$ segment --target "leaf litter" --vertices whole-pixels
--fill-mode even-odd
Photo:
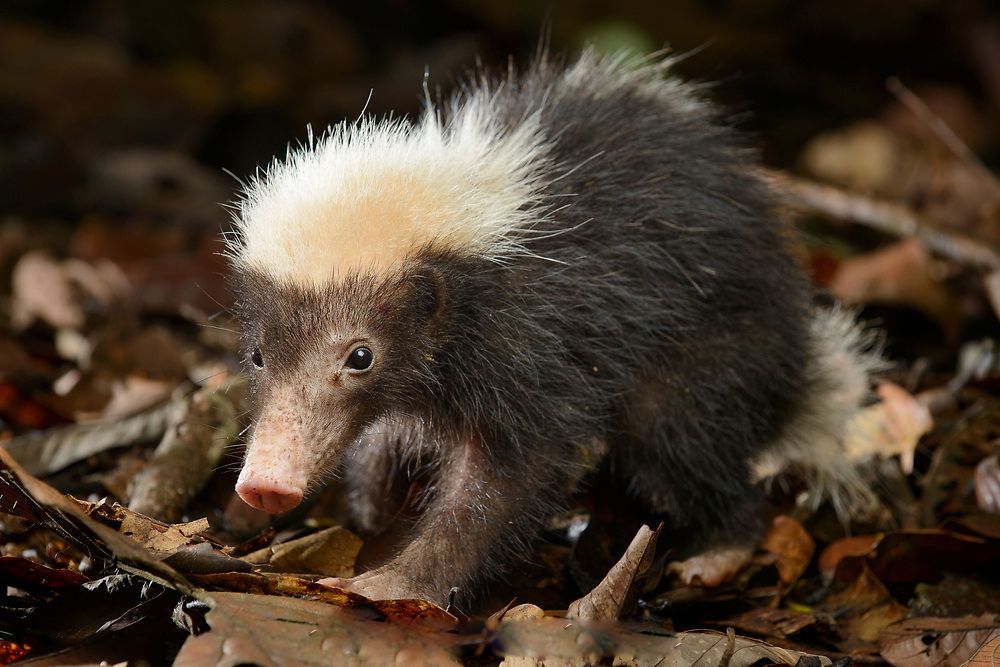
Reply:
[[[885,331],[884,345],[892,362],[873,402],[852,422],[847,444],[882,503],[846,527],[831,506],[805,504],[802,480],[779,477],[770,488],[776,516],[754,552],[740,555],[725,580],[706,587],[680,567],[690,555],[670,530],[669,517],[649,516],[599,475],[492,591],[467,610],[419,600],[374,601],[315,583],[321,578],[351,576],[383,558],[393,538],[362,540],[342,524],[344,496],[334,487],[300,512],[274,519],[244,507],[232,494],[242,435],[248,424],[233,321],[217,255],[228,187],[185,151],[183,139],[158,150],[110,148],[90,154],[83,187],[91,204],[73,227],[14,216],[0,219],[5,331],[0,332],[0,565],[0,663],[79,664],[148,660],[156,664],[335,664],[676,665],[843,665],[847,661],[908,667],[996,665],[1000,651],[1000,370],[995,342],[1000,336],[1000,188],[972,150],[987,144],[990,124],[960,88],[941,85],[912,91],[895,81],[882,114],[819,134],[800,150],[800,174],[761,172],[796,209],[788,213],[808,241],[804,254],[819,284]],[[69,49],[50,31],[13,21],[0,29],[11,50],[44,45],[50,75],[132,92],[147,109],[172,109],[172,126],[205,129],[224,103],[199,73],[122,63],[123,55],[86,40]],[[27,80],[10,93],[30,108],[40,108],[58,138],[87,122],[152,123],[145,117],[103,120],[87,105],[52,104]],[[345,44],[336,26],[318,22],[309,29]],[[268,96],[260,81],[239,94]]]

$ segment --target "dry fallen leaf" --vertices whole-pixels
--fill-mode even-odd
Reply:
[[[980,649],[991,643],[990,653],[997,651],[996,641],[1000,636],[1000,623],[995,615],[987,614],[979,617],[946,618],[922,618],[908,619],[885,629],[880,639],[881,656],[895,667],[966,667],[974,656],[982,665],[996,665],[996,656],[983,655]]]
[[[117,419],[133,415],[151,408],[168,399],[173,391],[177,386],[177,382],[150,379],[137,375],[130,375],[122,379],[115,379],[111,385],[111,398],[101,410],[94,412],[80,412],[75,416],[80,423],[102,420]]]
[[[4,446],[17,461],[31,474],[44,475],[54,473],[72,464],[109,449],[128,446],[139,442],[152,441],[162,436],[176,407],[172,402],[126,418],[83,424],[73,424],[25,434],[6,442]]]
[[[802,152],[803,167],[812,174],[822,179],[846,186],[853,190],[878,191],[898,177],[899,169],[899,153],[898,138],[881,123],[870,121],[861,121],[847,127],[823,133],[812,139]]]
[[[210,630],[188,639],[172,664],[181,667],[214,664],[242,664],[299,666],[318,665],[461,665],[454,655],[460,636],[443,631],[438,625],[426,626],[417,622],[402,623],[386,622],[363,610],[339,607],[316,601],[266,595],[218,592],[204,595],[203,599],[211,606],[206,617]]]
[[[254,564],[268,564],[277,571],[317,574],[334,577],[350,577],[354,575],[355,562],[363,543],[358,537],[343,527],[334,526],[297,539],[266,547],[246,555],[242,559]]]
[[[877,641],[882,630],[887,626],[900,620],[906,616],[906,608],[895,600],[882,583],[867,567],[863,567],[858,577],[847,587],[827,597],[816,610],[827,613],[836,619],[842,635],[853,641],[857,640],[872,643]]]
[[[782,639],[816,623],[818,618],[811,613],[765,607],[758,607],[724,620],[720,624],[757,635]]]
[[[882,537],[875,535],[859,535],[842,538],[828,545],[819,556],[818,567],[824,578],[828,579],[832,577],[842,559],[852,556],[865,556],[872,552]]]
[[[858,412],[849,423],[844,445],[846,453],[851,460],[861,462],[876,456],[886,458],[898,455],[903,472],[909,475],[912,471],[914,453],[920,438],[932,428],[933,420],[927,407],[899,386],[884,380],[875,390],[882,401]]]
[[[712,632],[691,632],[671,633],[654,624],[604,624],[570,620],[546,616],[537,620],[503,622],[492,643],[495,652],[505,657],[504,667],[533,667],[553,665],[581,666],[595,664],[636,665],[655,665],[659,667],[690,667],[694,665],[726,665],[730,667],[749,667],[756,664],[796,665],[803,656],[812,660],[815,665],[830,666],[830,659],[775,647],[761,641]]]
[[[637,586],[637,581],[651,566],[661,526],[655,531],[644,525],[639,530],[624,554],[597,586],[583,597],[571,603],[568,608],[567,617],[588,620],[613,620],[618,618],[634,604],[640,592]]]
[[[775,518],[761,543],[760,548],[776,555],[778,559],[775,563],[780,579],[786,584],[790,584],[797,580],[805,571],[809,564],[815,551],[815,543],[811,537],[798,521],[786,515],[782,515]]]
[[[105,309],[126,296],[130,289],[127,279],[117,266],[106,260],[90,263],[73,259],[59,262],[40,250],[23,255],[12,272],[12,312],[15,328],[24,329],[38,318],[56,329],[79,329],[86,321],[88,312],[95,304]]]
[[[882,303],[906,305],[917,309],[939,322],[949,339],[954,340],[961,322],[958,300],[944,287],[942,265],[934,260],[922,242],[916,239],[906,239],[870,253],[845,259],[840,265],[828,285],[829,292],[843,303],[856,304]]]
[[[195,536],[209,529],[208,520],[204,518],[185,524],[165,525],[140,514],[129,511],[125,514],[118,531],[130,537],[152,551],[160,553],[171,553],[196,541]]]

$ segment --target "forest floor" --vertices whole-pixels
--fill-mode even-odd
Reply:
[[[374,664],[819,665],[852,661],[901,667],[996,665],[1000,655],[1000,181],[959,137],[979,137],[996,129],[957,87],[915,92],[892,80],[885,112],[815,137],[802,147],[796,176],[777,170],[760,171],[789,204],[785,214],[802,238],[802,256],[817,284],[880,331],[890,364],[875,388],[873,402],[854,419],[845,449],[867,476],[879,503],[846,523],[828,503],[807,503],[801,480],[784,475],[769,486],[775,516],[751,560],[716,587],[682,582],[670,564],[683,545],[672,545],[656,528],[670,517],[647,516],[600,473],[578,495],[571,509],[550,520],[532,552],[470,609],[424,601],[372,601],[314,583],[323,576],[350,576],[384,554],[386,538],[365,541],[350,531],[336,484],[299,511],[276,518],[247,508],[232,492],[249,423],[219,249],[230,185],[181,150],[120,148],[81,169],[72,192],[42,193],[74,199],[64,215],[27,214],[0,218],[0,663],[328,664],[331,654]],[[109,66],[108,53],[48,46],[53,68],[70,72],[65,79],[144,91],[142,77]],[[141,98],[147,110],[174,100],[171,85],[188,97],[193,109],[204,101],[196,79],[165,73],[154,93]],[[28,108],[46,103],[28,80],[5,80],[5,92]],[[79,122],[87,107],[49,108],[51,134]],[[8,49],[26,49],[40,35],[16,24],[0,28]],[[41,145],[58,178],[60,150]],[[181,123],[166,116],[145,120],[156,127]]]

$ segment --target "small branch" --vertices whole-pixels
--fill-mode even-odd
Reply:
[[[912,237],[921,240],[932,252],[961,264],[990,272],[1000,269],[1000,253],[985,243],[957,234],[941,231],[920,215],[905,206],[872,198],[796,177],[780,171],[765,168],[759,171],[764,180],[792,206],[823,215],[862,224],[890,235],[907,238]]]
[[[930,109],[924,101],[907,87],[897,77],[890,77],[886,83],[888,89],[899,101],[925,124],[951,152],[976,173],[995,196],[1000,196],[1000,183],[995,176],[961,138],[936,114]]]
[[[245,386],[241,377],[219,388],[204,388],[197,390],[174,415],[161,441],[150,460],[130,485],[128,507],[132,511],[167,521],[176,521],[188,503],[207,483],[229,445],[235,440],[241,429],[238,416],[243,413],[242,406]]]

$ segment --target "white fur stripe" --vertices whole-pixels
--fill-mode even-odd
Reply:
[[[281,280],[316,286],[356,271],[388,271],[411,254],[431,245],[451,248],[499,261],[527,252],[518,232],[527,230],[541,218],[540,177],[548,164],[536,117],[530,117],[513,130],[502,129],[491,110],[489,91],[480,89],[465,100],[445,127],[434,110],[427,111],[418,122],[364,120],[331,128],[325,136],[272,163],[265,174],[251,181],[237,205],[236,234],[228,240],[228,255],[235,264],[255,268]]]

